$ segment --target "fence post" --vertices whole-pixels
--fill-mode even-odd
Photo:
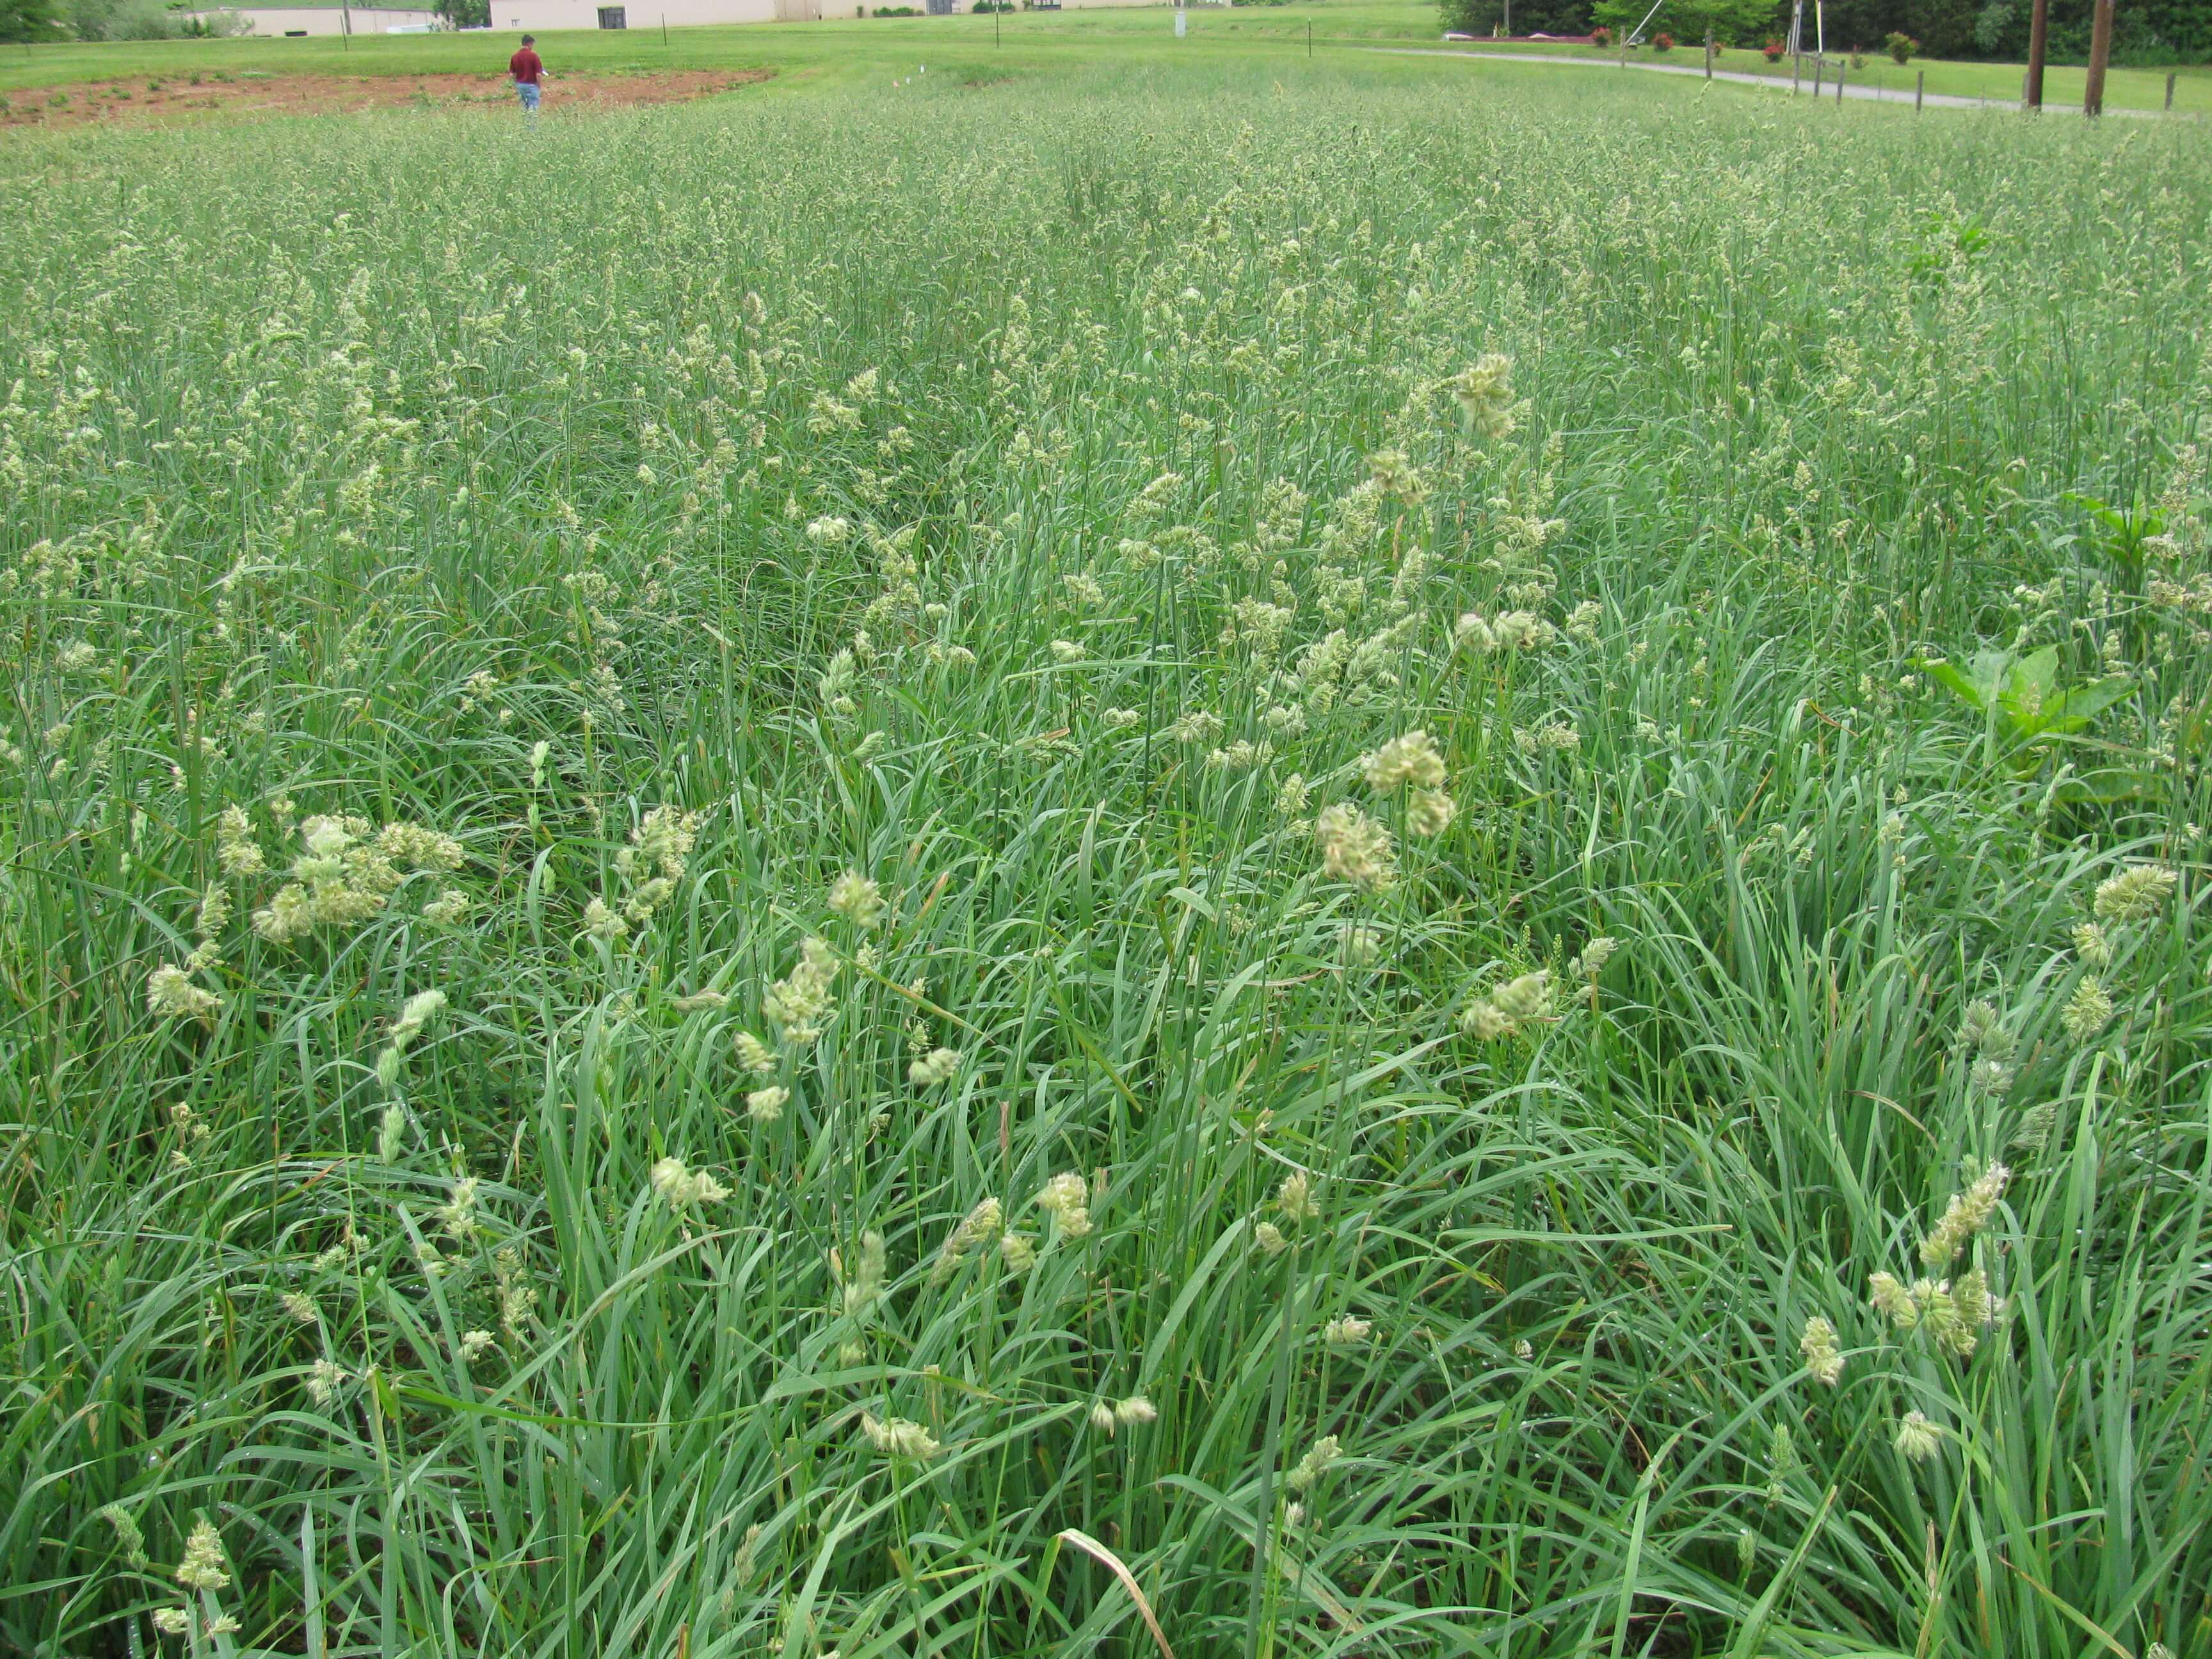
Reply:
[[[1793,70],[1792,90],[1793,97],[1799,94],[1802,77],[1802,53],[1793,53]]]
[[[1712,23],[1709,21],[1705,33],[1704,67],[1705,79],[1711,80],[1713,72],[1714,34]]]
[[[2164,110],[2170,112],[2172,108],[2177,76],[2175,72],[2170,71],[2166,81]]]
[[[1843,100],[1844,84],[1846,64],[1839,62],[1835,96],[1839,107]]]
[[[1924,97],[1924,70],[1918,72],[1916,87],[1915,105],[1916,112],[1920,112]]]
[[[1824,58],[1816,53],[1815,64],[1815,79],[1812,94],[1817,102],[1821,94],[1825,66]]]

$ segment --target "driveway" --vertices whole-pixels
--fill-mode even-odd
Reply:
[[[1604,70],[1620,68],[1673,76],[1704,77],[1703,64],[1665,64],[1636,60],[1622,64],[1528,52],[1461,51],[1446,48],[1371,47],[1360,49],[1398,55],[1442,56],[1490,61],[1508,61]],[[1893,103],[1913,103],[1911,88],[1872,84],[1859,78],[1876,72],[1869,70],[1847,73],[1841,88],[1844,98]],[[2018,109],[2018,100],[1993,100],[1950,94],[1926,94],[1925,105],[1942,107]],[[1778,90],[1785,85],[1771,76],[1715,69],[1711,79]],[[2124,117],[2155,117],[2162,112],[2109,107],[2106,113]],[[1836,96],[1836,82],[1832,73],[1825,76],[1820,95],[1826,99]],[[1811,95],[1813,83],[1808,72],[1802,82],[1803,94]],[[2046,111],[2062,112],[2063,106],[2045,103]]]

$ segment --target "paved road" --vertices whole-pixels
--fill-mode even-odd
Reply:
[[[1591,58],[1565,58],[1530,52],[1455,50],[1446,48],[1370,47],[1362,49],[1398,55],[1443,56],[1491,61],[1499,60],[1598,70],[1627,69],[1661,74],[1703,77],[1702,64],[1695,65],[1630,61],[1624,65]],[[1842,89],[1845,98],[1910,104],[1914,100],[1911,87],[1877,85],[1847,74]],[[1944,107],[2018,109],[2018,100],[1991,100],[1951,94],[1927,94],[1923,101],[1929,106]],[[1714,80],[1784,90],[1787,85],[1771,76],[1715,69]],[[2112,107],[2106,112],[2122,117],[2154,117],[2161,112]],[[1837,94],[1832,72],[1825,77],[1820,96],[1832,99]],[[1809,71],[1802,82],[1802,96],[1813,94]],[[2046,105],[2046,110],[2054,114],[2064,112],[2062,106]],[[1856,76],[1871,76],[1875,70],[1855,71]]]

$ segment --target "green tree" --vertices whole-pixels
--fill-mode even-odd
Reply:
[[[1975,29],[1980,13],[1975,0],[1907,0],[1902,31],[1918,41],[1923,55],[1939,58],[1959,58],[1971,55],[1975,50]]]
[[[54,40],[68,38],[69,29],[63,19],[59,0],[0,0],[0,42],[15,43]]]
[[[1520,35],[1538,32],[1559,34],[1579,34],[1588,32],[1591,19],[1590,0],[1513,0],[1510,20],[1513,31]],[[1504,0],[1438,0],[1444,28],[1485,36],[1505,21]]]
[[[457,28],[488,27],[490,21],[489,0],[438,0],[435,9],[439,15]]]
[[[1664,31],[1686,45],[1701,42],[1709,22],[1717,40],[1725,45],[1755,46],[1783,29],[1782,8],[1775,0],[1663,0],[1647,29],[1647,34]],[[1596,21],[1620,31],[1635,27],[1650,9],[1650,0],[1598,0],[1592,11]]]

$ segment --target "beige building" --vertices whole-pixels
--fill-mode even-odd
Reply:
[[[525,30],[535,33],[626,27],[659,28],[665,21],[668,27],[775,21],[781,8],[793,0],[490,0],[490,24],[494,30]]]
[[[291,35],[334,36],[348,31],[356,35],[380,34],[394,31],[417,32],[441,27],[440,15],[428,9],[311,7],[244,7],[235,9],[236,14],[246,20],[249,36],[274,37]],[[197,17],[211,14],[194,13]]]
[[[652,28],[713,25],[853,18],[861,3],[872,12],[878,0],[490,0],[490,22],[495,30],[541,33],[577,29]],[[906,3],[933,14],[968,10],[969,0],[883,0],[884,3]],[[1133,3],[1133,0],[1061,0],[1047,9]]]
[[[872,12],[878,0],[490,0],[490,27],[496,31],[544,33],[568,30],[670,27],[853,18],[862,3]],[[244,7],[235,9],[253,37],[337,35],[349,28],[354,35],[423,32],[445,27],[437,12],[419,8]],[[879,0],[883,3],[904,3],[934,15],[968,10],[972,0]],[[1054,9],[1149,3],[1158,0],[1059,0],[1039,9]]]

